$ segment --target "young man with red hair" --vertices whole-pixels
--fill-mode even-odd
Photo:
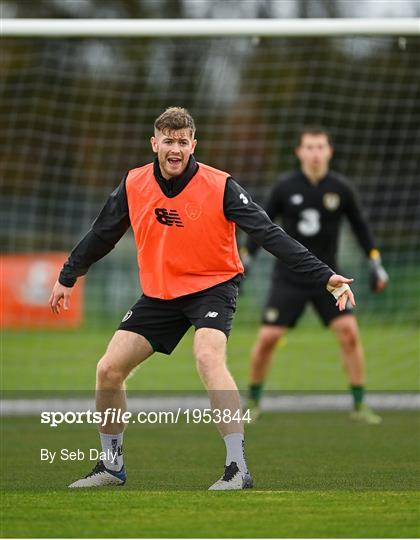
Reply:
[[[291,271],[305,275],[321,289],[327,287],[334,296],[339,309],[344,309],[347,301],[355,302],[348,284],[352,280],[336,274],[270,220],[266,214],[234,180],[229,174],[197,162],[193,155],[196,145],[194,121],[187,110],[171,106],[155,122],[151,145],[156,158],[152,163],[129,171],[115,191],[111,195],[88,233],[74,249],[64,266],[51,294],[50,303],[53,311],[59,314],[62,302],[67,309],[72,288],[78,277],[86,273],[90,265],[107,254],[131,225],[137,247],[140,282],[144,293],[126,314],[97,367],[97,410],[103,412],[110,408],[126,410],[124,382],[132,370],[156,351],[169,355],[192,324],[195,328],[194,351],[198,372],[208,392],[213,411],[231,411],[217,426],[226,445],[225,473],[208,489],[215,490],[234,490],[252,487],[252,480],[245,463],[243,429],[240,400],[236,385],[226,365],[226,345],[232,324],[239,284],[243,274],[243,268],[236,245],[235,224],[251,235],[253,239],[287,264]],[[114,455],[116,459],[104,459],[85,477],[74,482],[70,487],[77,488],[124,484],[126,480],[122,449],[123,424],[108,421],[99,427],[103,455]]]

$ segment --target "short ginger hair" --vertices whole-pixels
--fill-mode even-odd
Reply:
[[[158,130],[162,132],[171,132],[186,129],[190,130],[191,136],[194,137],[195,131],[195,124],[193,119],[187,109],[173,106],[166,109],[155,121],[154,126],[155,130]]]

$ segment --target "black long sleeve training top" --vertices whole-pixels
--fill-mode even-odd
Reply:
[[[314,283],[325,285],[334,272],[312,254],[302,245],[289,236],[282,228],[274,224],[263,209],[251,200],[250,195],[230,176],[226,183],[223,205],[225,217],[234,222],[256,242],[282,261],[292,271],[303,275]],[[125,184],[127,175],[125,175],[118,187],[112,192],[90,230],[72,251],[59,276],[59,281],[63,286],[72,287],[78,278],[86,273],[91,265],[111,251],[130,226],[129,212]],[[187,168],[181,176],[166,181],[162,176],[156,159],[154,163],[154,175],[165,196],[169,198],[176,197],[186,186],[196,173],[199,165],[191,155]]]

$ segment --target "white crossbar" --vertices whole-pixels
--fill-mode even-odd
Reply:
[[[413,35],[420,35],[420,18],[375,18],[297,19],[22,19],[1,19],[0,24],[0,32],[3,37],[100,37],[200,37],[223,36],[301,36],[390,35],[404,36]]]

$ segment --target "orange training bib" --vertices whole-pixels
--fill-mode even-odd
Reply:
[[[199,169],[181,193],[172,198],[166,197],[155,178],[153,172],[153,163],[129,171],[126,181],[126,188],[130,218],[137,247],[140,282],[145,295],[163,299],[170,299],[200,291],[230,279],[244,270],[237,249],[234,223],[226,219],[223,209],[224,191],[229,174],[199,163]]]

